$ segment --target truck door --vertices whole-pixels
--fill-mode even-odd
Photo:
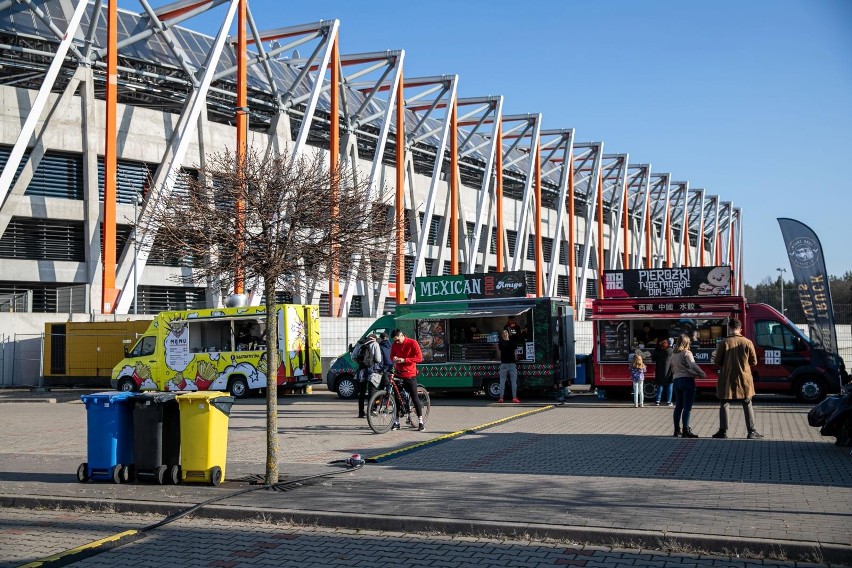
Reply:
[[[810,364],[811,359],[810,344],[797,334],[784,323],[776,320],[760,319],[754,321],[754,341],[758,362],[756,372],[758,383],[787,383],[792,374],[800,367]]]

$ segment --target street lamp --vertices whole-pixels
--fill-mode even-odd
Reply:
[[[784,303],[784,281],[783,274],[787,272],[786,268],[775,268],[779,273],[779,277],[781,293],[781,312],[783,316],[785,314]]]

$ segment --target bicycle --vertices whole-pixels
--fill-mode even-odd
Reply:
[[[385,388],[377,391],[371,396],[367,406],[367,420],[370,427],[375,433],[380,434],[386,433],[391,430],[395,421],[405,417],[408,425],[413,428],[418,428],[416,409],[410,402],[409,393],[401,385],[402,380],[390,375]],[[425,388],[418,384],[417,389],[417,394],[421,404],[423,423],[426,424],[431,406],[429,394]]]

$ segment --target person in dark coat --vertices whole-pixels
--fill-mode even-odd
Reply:
[[[385,388],[389,375],[393,370],[393,362],[390,355],[391,347],[389,336],[385,333],[381,333],[379,337],[380,339],[379,344],[382,355],[383,379],[382,384],[377,388]]]
[[[664,390],[666,394],[666,406],[672,406],[673,381],[670,358],[673,352],[668,338],[663,338],[659,342],[654,352],[655,370],[655,375],[654,379],[657,386],[656,400],[655,405],[660,406]]]

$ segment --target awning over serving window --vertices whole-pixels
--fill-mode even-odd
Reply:
[[[476,318],[493,317],[499,317],[518,316],[530,310],[532,308],[514,307],[506,307],[504,308],[472,309],[465,311],[450,311],[446,310],[434,311],[419,311],[413,312],[397,317],[396,320],[417,320],[440,319]]]

